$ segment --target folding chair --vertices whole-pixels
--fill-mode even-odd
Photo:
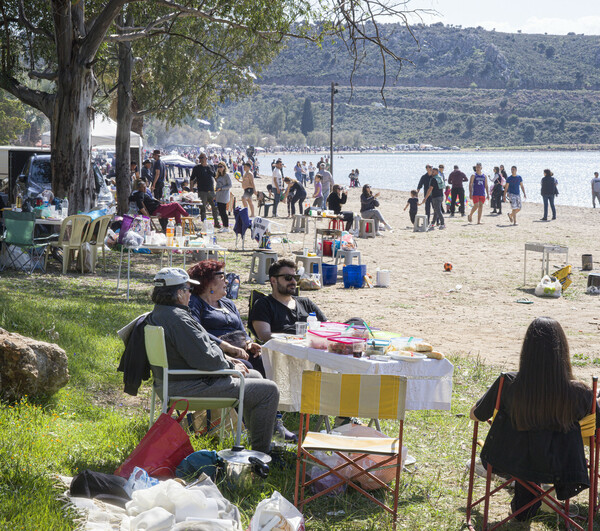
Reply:
[[[62,248],[63,254],[63,274],[66,274],[72,253],[78,252],[78,258],[81,264],[81,272],[84,273],[84,265],[81,253],[82,246],[85,240],[89,226],[91,222],[91,218],[86,215],[73,215],[65,218],[62,223],[58,241],[51,243],[51,247],[58,247]]]
[[[95,272],[99,247],[102,249],[103,267],[103,271],[106,272],[106,258],[104,241],[107,233],[109,224],[112,218],[112,215],[107,215],[96,218],[91,223],[84,239],[83,244],[88,243],[90,244],[92,251],[92,273],[96,273]]]
[[[250,318],[251,312],[253,307],[257,300],[261,299],[267,296],[266,294],[258,290],[252,290],[248,302],[249,302],[248,309],[248,329],[250,332],[252,337],[258,339],[255,331],[252,326]]]
[[[313,371],[303,371],[299,439],[298,444],[294,503],[299,510],[306,504],[345,484],[353,488],[392,515],[394,530],[397,522],[399,481],[402,464],[402,444],[407,382],[406,377],[391,375],[336,374]],[[351,417],[399,419],[398,438],[352,437],[308,432],[310,414],[319,415],[333,415]],[[369,481],[393,494],[393,506],[388,506],[368,492],[358,483]],[[305,488],[332,474],[340,480],[335,484],[305,499]],[[332,452],[343,460],[342,464],[333,467],[329,466],[311,452],[319,450]],[[306,481],[306,464],[309,460],[325,468],[326,472],[310,480]],[[391,469],[395,472],[395,484],[393,488],[373,474],[377,469]],[[371,454],[386,456],[382,460],[368,467],[360,463]]]
[[[475,529],[472,519],[472,509],[483,502],[484,509],[481,529],[486,531],[496,529],[537,503],[542,501],[564,521],[567,529],[576,529],[582,531],[586,529],[575,522],[569,513],[569,499],[565,500],[563,505],[553,494],[554,486],[544,489],[534,482],[526,481],[511,475],[503,476],[499,485],[492,489],[492,465],[488,463],[486,469],[485,495],[473,502],[474,479],[476,462],[476,449],[478,445],[478,428],[479,422],[475,420],[472,442],[466,513],[466,526],[471,530]],[[598,478],[597,474],[598,458],[596,443],[598,439],[598,430],[596,430],[596,413],[597,377],[593,377],[593,397],[590,414],[580,421],[582,438],[585,444],[590,447],[589,468],[590,473],[589,504],[587,523],[587,531],[592,531],[594,511],[597,501]],[[492,496],[512,483],[517,482],[531,492],[536,497],[527,504],[523,506],[492,526],[488,528],[489,504]],[[497,394],[493,419],[487,422],[491,425],[500,407],[500,402],[504,378],[502,373]]]
[[[167,409],[179,400],[184,399],[188,400],[190,410],[197,411],[216,409],[221,409],[221,419],[225,418],[224,413],[226,408],[238,407],[238,416],[235,439],[235,445],[240,447],[242,427],[245,380],[243,375],[240,371],[228,369],[215,371],[187,370],[169,370],[168,365],[166,347],[163,327],[158,326],[146,325],[144,330],[146,351],[150,365],[162,368],[163,379],[162,412],[166,413]],[[174,396],[169,394],[168,387],[169,375],[201,375],[205,377],[238,376],[240,380],[239,394],[238,398]],[[150,414],[150,426],[154,423],[155,397],[159,393],[153,386]],[[222,422],[220,427],[222,439],[224,432],[224,423]]]
[[[0,239],[3,243],[2,250],[2,259],[0,263],[0,272],[8,266],[25,271],[30,274],[36,269],[40,269],[45,272],[45,260],[46,250],[52,236],[45,238],[34,238],[35,222],[35,212],[14,212],[10,210],[4,210],[3,214],[5,230],[3,235]],[[24,255],[27,260],[25,263],[21,263]]]
[[[238,237],[241,237],[242,245],[242,250],[246,249],[245,248],[245,240],[244,240],[246,231],[251,228],[251,221],[248,214],[248,207],[236,207],[234,211],[235,224],[233,230],[236,236],[235,248],[238,249]]]

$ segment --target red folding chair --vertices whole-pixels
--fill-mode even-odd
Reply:
[[[492,465],[488,463],[486,469],[485,495],[473,502],[473,494],[476,459],[476,449],[478,445],[478,426],[479,422],[475,421],[472,442],[466,513],[466,523],[469,530],[474,530],[475,526],[472,521],[473,508],[482,503],[484,507],[482,524],[481,529],[485,531],[496,529],[528,509],[538,502],[542,501],[564,521],[567,529],[575,529],[582,531],[586,528],[574,521],[569,512],[569,498],[562,503],[552,495],[555,486],[544,489],[535,483],[511,476],[506,479],[503,477],[500,484],[492,489]],[[593,531],[593,517],[599,506],[597,501],[598,483],[598,454],[596,446],[599,432],[596,428],[596,415],[597,377],[593,377],[593,398],[590,415],[580,421],[583,443],[589,446],[589,467],[590,481],[587,526],[588,531]],[[493,495],[510,485],[513,482],[517,482],[535,495],[535,498],[497,523],[488,528],[489,510],[490,499]],[[491,425],[500,407],[500,401],[505,375],[501,374],[493,418],[487,422]]]

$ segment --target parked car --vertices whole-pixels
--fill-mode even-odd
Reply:
[[[52,181],[51,162],[49,154],[36,154],[29,158],[21,173],[17,178],[16,187],[24,199],[30,198],[31,199],[38,197],[44,190],[51,190],[52,186]],[[98,205],[105,205],[113,202],[113,196],[102,175],[97,165],[93,163],[93,169],[96,187],[96,192],[97,196],[96,200]]]

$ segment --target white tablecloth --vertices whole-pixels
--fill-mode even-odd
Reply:
[[[432,409],[449,410],[451,403],[453,366],[447,359],[441,360],[427,359],[413,362],[401,361],[382,362],[336,354],[280,340],[271,339],[263,347],[263,359],[267,377],[277,383],[280,391],[280,409],[287,411],[300,411],[302,371],[307,370],[314,370],[316,364],[325,372],[338,372],[358,374],[390,374],[406,376],[408,380],[406,410],[419,410]]]

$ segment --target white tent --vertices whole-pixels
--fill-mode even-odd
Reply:
[[[161,156],[161,160],[167,165],[171,166],[187,168],[193,168],[196,164],[188,159],[177,155],[169,155],[165,156]]]
[[[114,146],[115,144],[117,124],[116,122],[108,117],[101,114],[98,114],[91,124],[92,126],[92,133],[91,146],[107,145]],[[141,136],[131,131],[130,136],[131,148],[142,148],[143,144]],[[50,131],[42,133],[42,144],[50,144]]]

